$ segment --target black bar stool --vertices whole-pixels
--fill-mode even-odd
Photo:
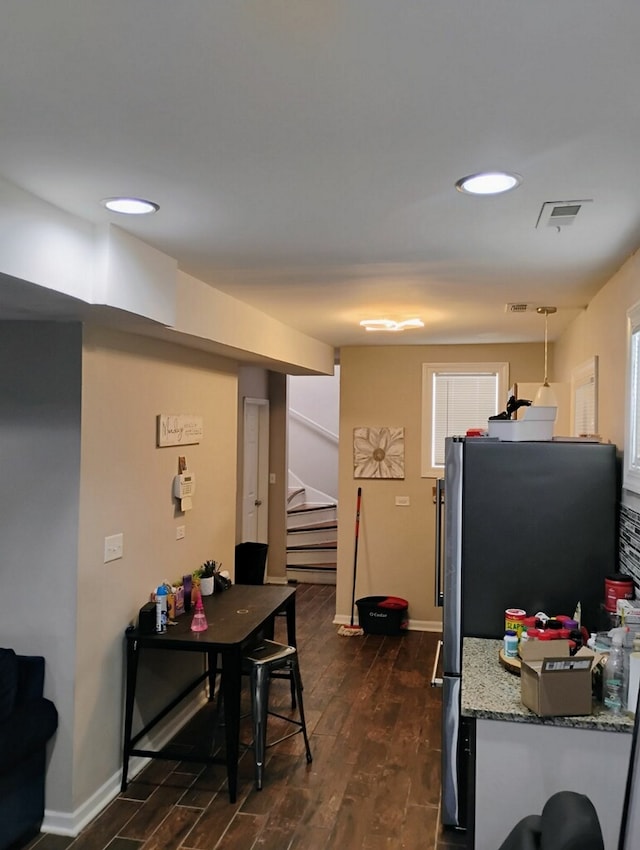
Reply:
[[[267,747],[273,746],[301,732],[304,738],[307,763],[311,763],[312,757],[306,728],[297,650],[293,647],[267,640],[263,641],[246,651],[243,657],[243,672],[250,674],[253,738],[253,745],[255,761],[256,789],[262,789],[265,756]],[[275,671],[286,671],[291,678],[295,690],[299,719],[290,718],[269,710],[269,691],[271,675]],[[277,717],[298,727],[293,731],[267,744],[267,719],[269,715]]]

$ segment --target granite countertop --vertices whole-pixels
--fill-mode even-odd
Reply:
[[[539,717],[522,704],[520,698],[520,677],[504,669],[499,660],[499,653],[503,641],[465,637],[463,647],[461,706],[463,716],[497,720],[621,732],[632,733],[634,721],[632,716],[627,714],[613,715],[603,709],[600,703],[595,702],[593,714],[584,716]]]

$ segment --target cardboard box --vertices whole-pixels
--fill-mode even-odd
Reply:
[[[583,648],[574,656],[570,657],[568,642],[561,640],[548,642],[529,641],[523,649],[524,653],[521,666],[521,702],[538,716],[560,716],[587,715],[592,713],[592,672],[600,657],[590,650]],[[530,648],[528,643],[539,644]]]
[[[627,626],[635,631],[640,630],[640,600],[636,600],[618,599],[616,603],[616,612],[620,619],[621,624]]]

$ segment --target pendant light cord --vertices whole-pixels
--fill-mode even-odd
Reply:
[[[545,310],[545,326],[544,349],[544,385],[548,387],[548,312],[549,311]]]

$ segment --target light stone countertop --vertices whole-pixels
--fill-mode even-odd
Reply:
[[[604,710],[599,702],[595,702],[593,715],[580,716],[539,717],[522,704],[520,698],[520,677],[504,669],[499,660],[499,653],[503,641],[465,637],[463,645],[463,657],[461,703],[462,715],[479,718],[526,723],[632,733],[634,723],[633,716],[626,714],[615,716]]]

